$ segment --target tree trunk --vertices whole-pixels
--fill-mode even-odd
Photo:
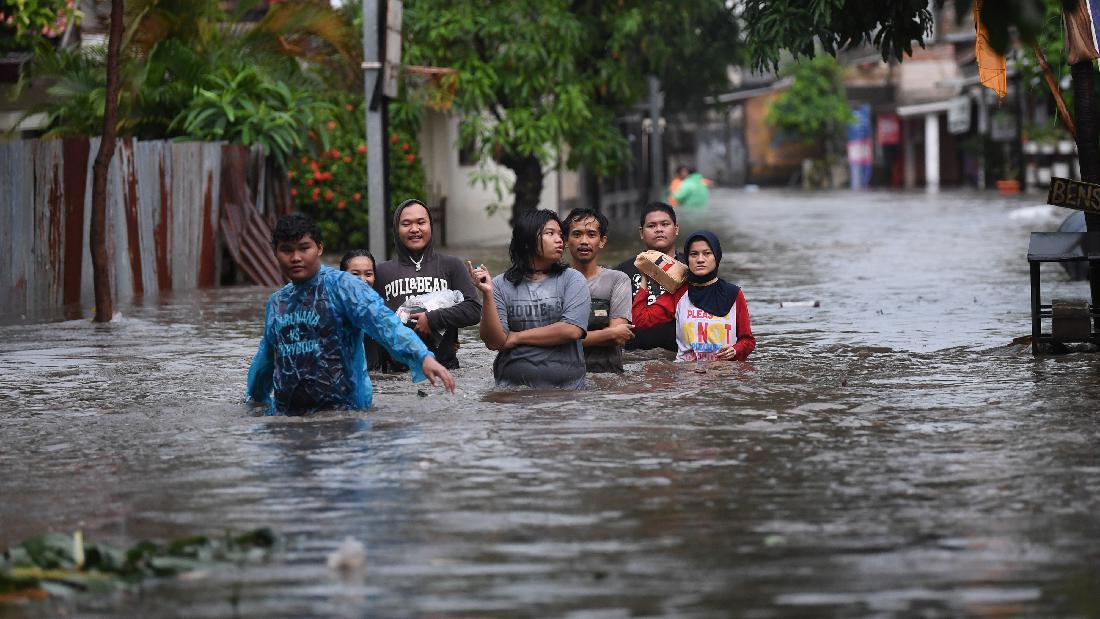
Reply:
[[[543,186],[543,172],[539,159],[533,156],[504,155],[500,162],[515,173],[514,194],[514,200],[511,219],[509,223],[513,225],[522,214],[537,210]]]
[[[117,111],[119,88],[119,60],[123,27],[123,0],[112,0],[107,63],[107,76],[103,130],[100,145],[93,167],[93,184],[91,200],[90,236],[89,243],[93,269],[93,282],[95,301],[95,322],[109,322],[113,315],[113,304],[106,244],[106,201],[108,169],[116,147]]]
[[[1096,73],[1091,61],[1082,61],[1071,66],[1076,124],[1076,139],[1082,181],[1093,183],[1100,183],[1100,125],[1098,125],[1095,89],[1095,77]],[[1092,308],[1100,308],[1100,261],[1090,261],[1089,266],[1089,276]],[[1100,216],[1085,213],[1086,230],[1100,233]],[[1095,326],[1100,330],[1100,319],[1096,319]]]

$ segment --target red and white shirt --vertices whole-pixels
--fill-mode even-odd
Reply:
[[[677,361],[699,361],[714,360],[717,352],[725,346],[732,345],[736,351],[735,360],[744,360],[755,348],[756,343],[751,331],[750,320],[743,292],[739,290],[733,306],[726,316],[714,316],[696,307],[690,300],[688,285],[684,285],[674,294],[661,294],[653,305],[647,305],[648,292],[641,288],[634,299],[632,311],[634,325],[639,328],[648,328],[676,320]]]

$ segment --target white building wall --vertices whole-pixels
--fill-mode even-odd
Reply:
[[[508,223],[513,197],[508,191],[498,200],[494,190],[470,179],[478,170],[478,166],[463,166],[459,164],[458,116],[428,111],[425,115],[420,134],[421,155],[427,177],[428,199],[436,204],[446,197],[446,245],[458,246],[507,245],[511,236],[511,228]],[[557,211],[559,202],[557,177],[555,171],[545,174],[539,207]],[[488,169],[499,173],[509,185],[515,176],[508,169],[489,162]],[[487,206],[496,202],[501,206],[491,217],[487,211]]]

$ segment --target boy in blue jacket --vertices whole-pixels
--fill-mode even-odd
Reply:
[[[323,242],[320,229],[305,215],[295,214],[281,218],[275,227],[272,243],[281,271],[291,282],[271,295],[266,307],[264,334],[249,371],[245,401],[269,404],[268,415],[305,415],[321,409],[365,409],[372,405],[372,386],[366,371],[363,338],[364,333],[386,348],[393,357],[412,369],[413,382],[429,379],[434,386],[440,380],[448,391],[454,392],[454,379],[427,349],[419,337],[402,323],[370,286],[350,274],[321,264]]]

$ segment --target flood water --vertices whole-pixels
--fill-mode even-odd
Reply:
[[[301,419],[259,417],[239,403],[268,292],[258,288],[221,289],[141,301],[108,326],[81,321],[0,326],[0,548],[43,532],[83,530],[86,537],[119,544],[269,526],[282,535],[283,547],[265,564],[228,566],[197,577],[149,582],[141,589],[0,609],[0,618],[50,615],[182,617],[431,616],[687,617],[922,616],[1095,616],[1100,613],[1100,357],[1083,353],[1035,359],[1012,339],[1030,333],[1026,233],[1051,226],[1012,219],[1013,209],[1043,202],[1041,198],[1004,200],[990,193],[794,193],[717,190],[707,213],[684,218],[682,232],[705,225],[726,241],[723,274],[744,288],[759,346],[749,362],[693,373],[657,354],[630,357],[625,377],[592,376],[584,393],[492,391],[491,354],[469,329],[464,333],[455,396],[390,375],[377,380],[374,410]],[[347,535],[363,541],[368,553],[363,571],[342,576],[327,569],[325,559]],[[1088,292],[1051,267],[1046,294],[1078,298]],[[503,250],[478,250],[469,257],[499,267]],[[819,300],[820,308],[778,308],[790,301]]]

